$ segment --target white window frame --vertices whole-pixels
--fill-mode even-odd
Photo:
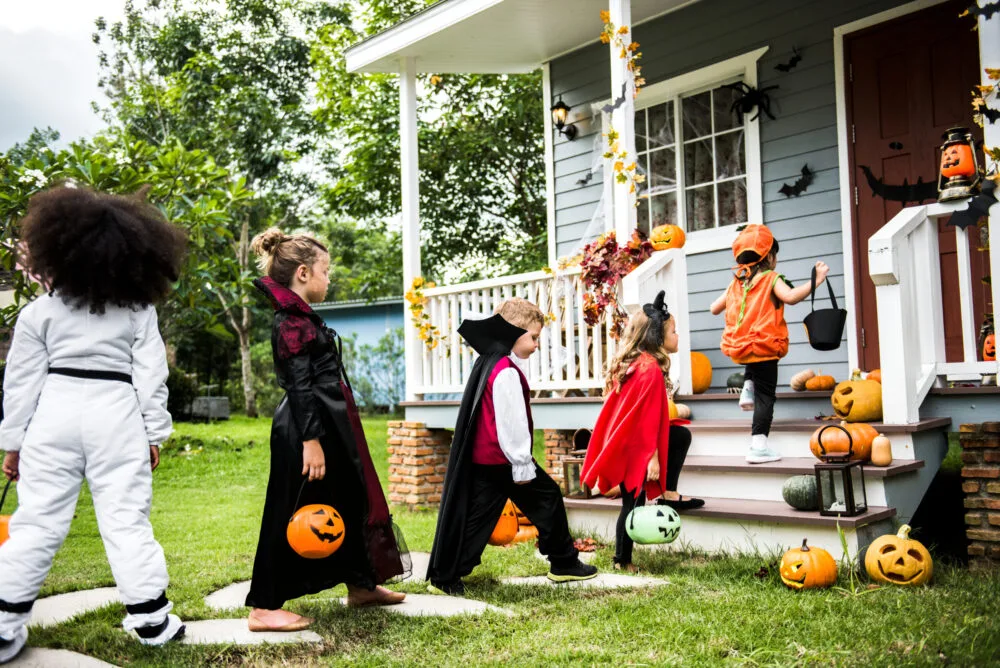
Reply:
[[[643,87],[636,99],[636,111],[709,90],[738,78],[754,88],[758,86],[757,63],[770,47],[763,47],[758,49],[658,83]],[[760,139],[760,118],[750,121],[756,112],[744,115],[743,121],[746,169],[747,213],[749,223],[763,223],[762,178]],[[699,231],[687,232],[685,250],[688,255],[730,248],[736,233],[736,228],[747,223],[739,223]],[[677,204],[686,231],[687,219],[683,204],[684,193],[678,187]],[[683,169],[683,137],[678,136],[677,161],[679,170]],[[602,112],[602,132],[606,134],[610,128],[610,114]],[[606,215],[606,227],[613,230],[613,221]],[[679,107],[675,107],[675,122],[680,123]],[[605,195],[608,195],[610,180],[605,178]],[[611,174],[610,165],[605,165],[605,174]],[[610,99],[598,104],[610,104]]]

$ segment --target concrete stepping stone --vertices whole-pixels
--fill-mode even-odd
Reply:
[[[251,581],[244,581],[231,584],[211,594],[205,598],[205,604],[210,608],[217,610],[221,610],[236,609],[245,607],[246,598],[250,590]]]
[[[430,554],[425,552],[410,552],[412,575],[404,582],[413,582],[425,580],[427,572],[429,566]]]
[[[114,665],[91,657],[66,650],[26,647],[19,656],[7,665],[13,668],[102,668],[107,667],[114,668]]]
[[[511,611],[480,601],[453,596],[407,593],[404,602],[396,605],[382,606],[377,606],[377,609],[413,617],[432,616],[447,617],[459,615],[480,615],[488,611],[496,612],[507,615],[513,615]],[[346,598],[342,598],[340,602],[346,606]]]
[[[669,581],[658,578],[626,575],[614,573],[599,573],[596,577],[588,580],[574,581],[563,583],[555,583],[551,581],[544,575],[538,576],[505,578],[502,583],[512,585],[526,585],[556,587],[589,588],[636,588],[669,585]]]
[[[317,633],[308,630],[293,632],[249,632],[246,618],[241,619],[222,619],[195,621],[185,621],[186,633],[180,642],[187,645],[219,644],[238,645],[284,644],[299,643],[318,643],[323,641]]]
[[[50,626],[67,621],[83,613],[98,609],[120,601],[119,593],[115,587],[101,588],[74,592],[38,599],[33,606],[30,626]]]

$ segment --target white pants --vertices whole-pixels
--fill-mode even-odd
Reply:
[[[152,494],[149,446],[135,391],[128,383],[48,375],[20,454],[20,480],[17,487],[18,506],[10,522],[8,541],[0,547],[0,637],[9,639],[30,619],[30,609],[50,569],[55,554],[69,532],[82,482],[85,478],[91,491],[100,532],[119,592],[129,612],[124,623],[126,630],[163,623],[172,606],[164,596],[169,580],[162,548],[155,540],[149,518]]]

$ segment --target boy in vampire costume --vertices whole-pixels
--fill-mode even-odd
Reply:
[[[465,589],[461,579],[480,563],[481,555],[509,497],[538,529],[540,552],[550,560],[548,578],[556,583],[595,577],[598,569],[580,562],[569,529],[560,488],[532,458],[533,430],[528,382],[523,368],[536,348],[545,317],[533,303],[517,298],[505,301],[491,318],[463,321],[458,331],[479,355],[468,381],[457,419],[427,577],[432,593],[461,594]]]

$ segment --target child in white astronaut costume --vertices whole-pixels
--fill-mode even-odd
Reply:
[[[123,626],[145,644],[158,645],[183,635],[184,628],[165,595],[168,577],[163,551],[154,537],[149,517],[152,494],[152,473],[159,461],[159,446],[172,432],[171,418],[166,408],[168,368],[153,302],[165,295],[178,276],[184,245],[184,235],[153,208],[137,199],[99,194],[80,189],[58,188],[34,196],[22,225],[30,271],[52,290],[25,307],[17,320],[4,381],[4,418],[0,428],[0,448],[6,452],[3,469],[8,478],[18,479],[18,507],[11,520],[9,540],[0,547],[0,664],[13,658],[25,644],[32,607],[57,551],[68,533],[83,480],[88,483],[109,562],[127,613]]]

